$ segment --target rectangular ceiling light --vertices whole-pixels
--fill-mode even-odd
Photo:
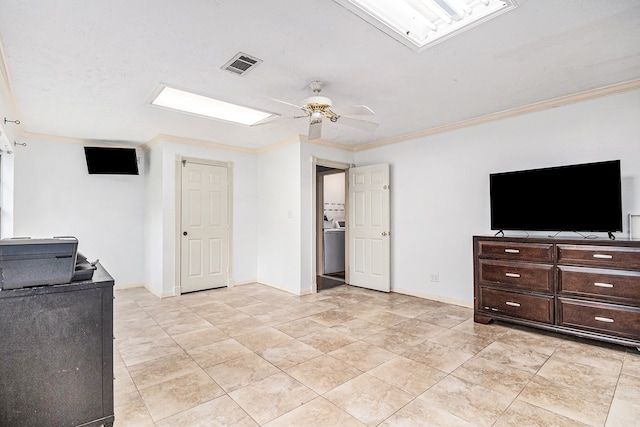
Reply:
[[[517,7],[516,0],[395,0],[391,1],[381,0],[333,0],[338,3],[387,34],[416,51],[420,51],[438,41],[442,41],[453,35]]]
[[[164,85],[159,92],[151,102],[152,105],[206,117],[251,126],[266,120],[271,117],[276,116],[276,114],[262,111],[222,101],[212,98],[173,88]]]

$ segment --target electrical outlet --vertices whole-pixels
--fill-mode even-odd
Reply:
[[[437,273],[432,273],[430,277],[431,282],[439,282],[439,274]]]

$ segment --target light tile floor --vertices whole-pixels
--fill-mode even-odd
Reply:
[[[115,334],[114,355],[116,427],[148,426],[169,427],[192,426],[495,426],[640,426],[640,355],[638,351],[504,324],[479,325],[473,322],[471,309],[394,293],[388,294],[342,285],[313,295],[295,296],[257,283],[160,299],[141,288],[115,290],[114,323]]]

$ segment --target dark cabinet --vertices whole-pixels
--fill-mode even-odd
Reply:
[[[501,238],[474,236],[474,269],[475,321],[483,323],[496,319],[640,348],[640,241],[583,240],[544,238]]]
[[[92,280],[67,284],[0,291],[0,426],[96,426],[113,424],[113,279],[99,264]]]

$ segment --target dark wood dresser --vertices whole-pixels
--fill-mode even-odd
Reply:
[[[622,240],[584,239],[493,237],[474,236],[474,318],[476,322],[487,323],[494,319],[540,328],[548,330],[640,348],[640,241]]]
[[[92,280],[60,285],[44,286],[0,291],[0,426],[112,426],[114,421],[113,382],[113,288],[114,282],[111,276],[98,264]]]

